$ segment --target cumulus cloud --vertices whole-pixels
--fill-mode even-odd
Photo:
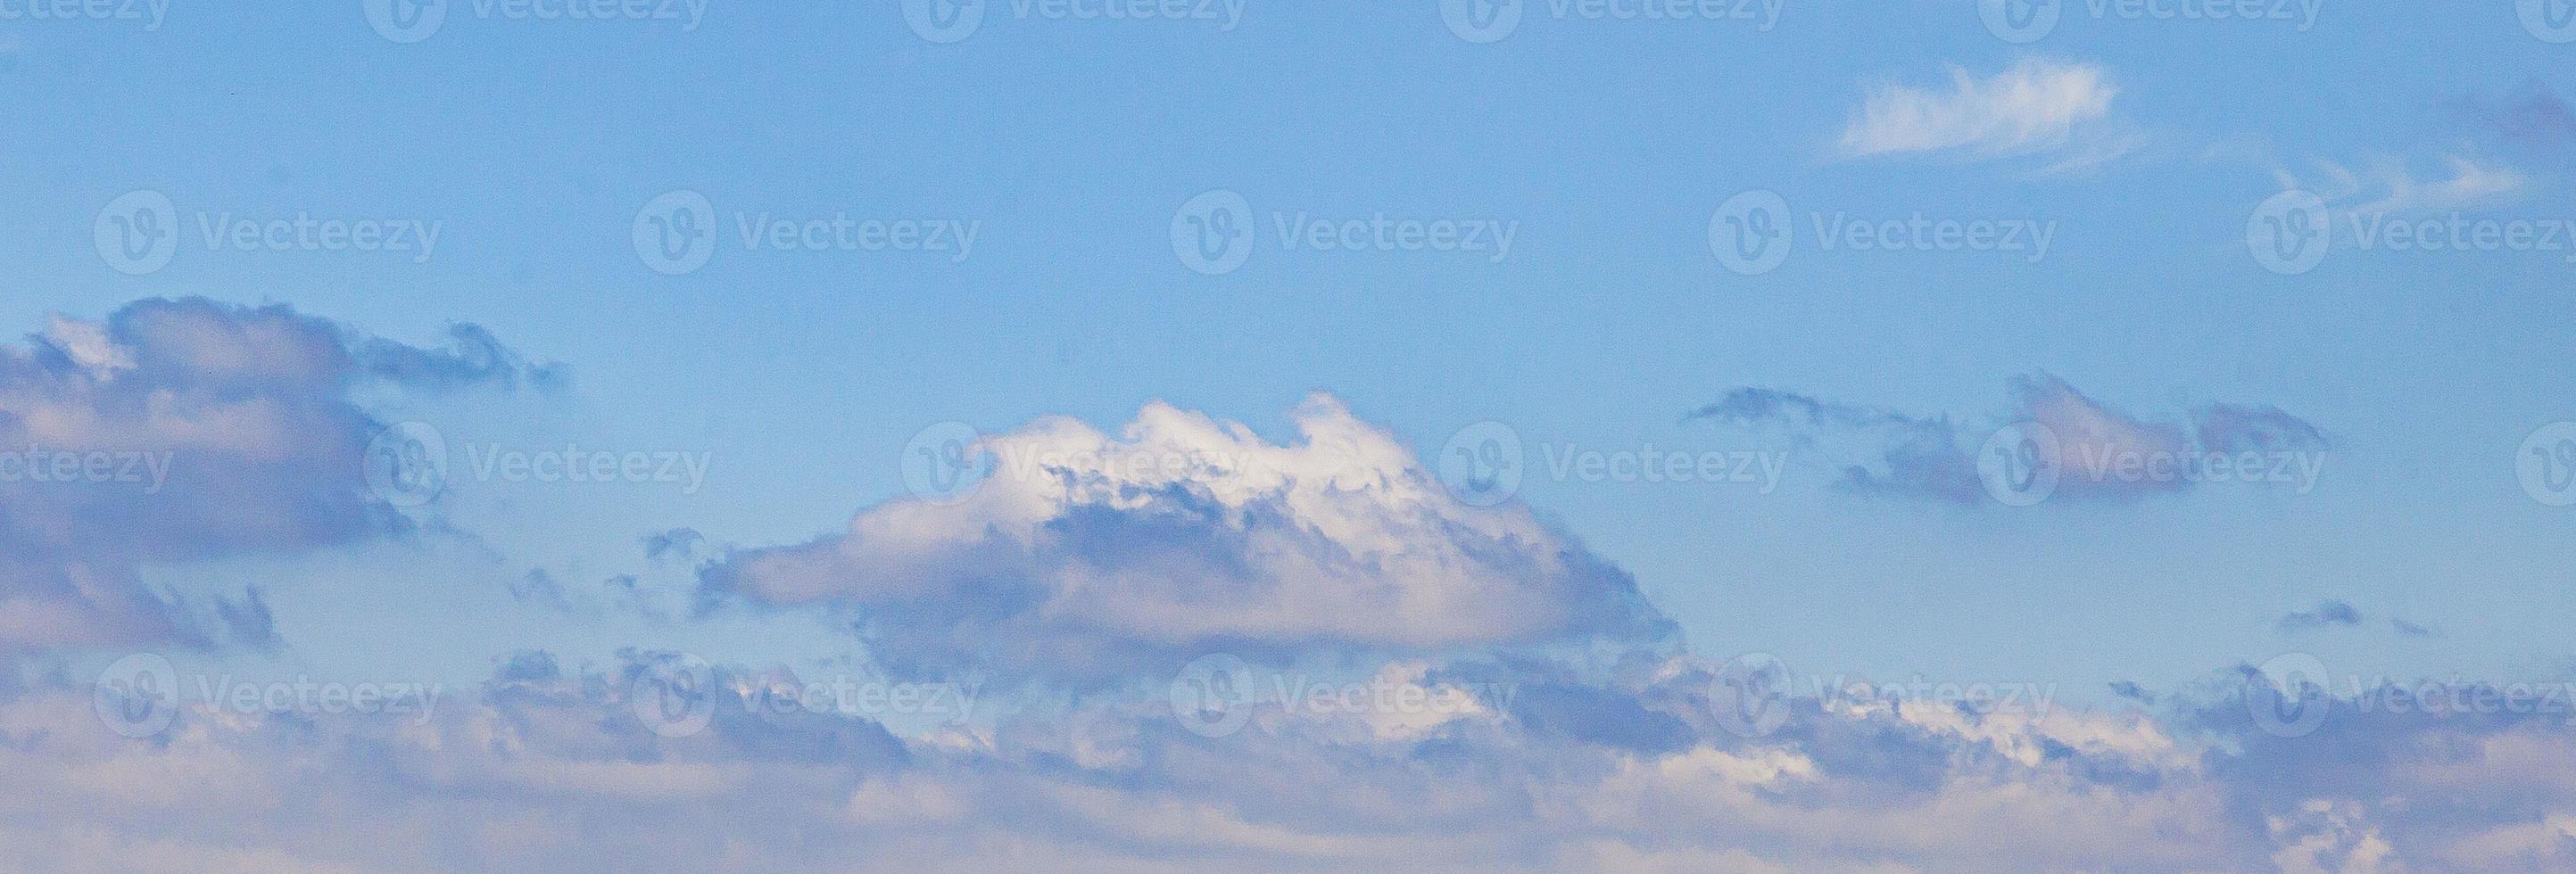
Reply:
[[[478,689],[427,688],[404,712],[246,708],[185,678],[162,700],[58,671],[0,675],[0,841],[28,868],[240,870],[635,870],[642,869],[1682,871],[2562,869],[2576,862],[2576,738],[2565,693],[2453,684],[2281,685],[2249,666],[2162,695],[2128,683],[2111,711],[2057,701],[2053,687],[1800,678],[1747,684],[1741,668],[1682,651],[1627,580],[1520,511],[1460,508],[1385,434],[1321,397],[1296,412],[1301,440],[1273,445],[1240,426],[1156,405],[1114,436],[1050,419],[984,441],[1003,468],[957,502],[900,500],[863,511],[845,536],[718,558],[707,594],[771,604],[844,604],[885,654],[969,676],[921,674],[899,682],[949,690],[942,710],[916,694],[840,695],[829,671],[711,665],[675,652],[629,650],[602,664],[535,650],[504,654]],[[1168,656],[1270,648],[1299,658],[1245,670],[1240,723],[1209,731],[1181,697],[1188,672],[1078,650]],[[1825,429],[1917,429],[1931,421],[1778,393],[1738,393],[1708,415]],[[2034,379],[2022,408],[2131,440],[2181,439],[2182,426],[2146,426]],[[1430,630],[1330,612],[1274,615],[1281,596],[1365,601]],[[1013,685],[996,701],[972,688],[986,669],[1075,681]],[[170,721],[139,739],[109,729],[139,702]],[[1511,607],[1456,612],[1454,589]],[[1048,672],[1026,658],[1074,659],[1081,671]],[[1014,595],[941,611],[918,600],[987,598]],[[1513,643],[1571,638],[1582,646],[1524,649]]]
[[[1947,153],[1986,158],[2058,153],[2062,170],[2093,166],[2115,159],[2141,145],[2135,133],[2119,131],[2111,122],[2111,104],[2119,91],[2106,70],[2096,65],[2027,58],[1992,76],[1980,78],[1959,67],[1950,68],[1947,88],[1886,83],[1873,86],[1841,135],[1836,148],[1847,157]]]
[[[1462,505],[1391,435],[1355,417],[1338,400],[1318,394],[1292,413],[1299,441],[1272,445],[1242,426],[1156,403],[1113,436],[1071,419],[1051,418],[983,439],[975,449],[996,461],[996,471],[955,502],[904,498],[863,511],[842,532],[797,545],[735,551],[703,572],[707,597],[774,605],[819,604],[849,609],[875,656],[911,672],[987,668],[1013,675],[1100,679],[1149,665],[1168,667],[1213,647],[1258,657],[1317,651],[1433,651],[1458,647],[1658,638],[1671,626],[1643,600],[1631,577],[1517,507],[1475,508]]]
[[[1946,415],[1921,416],[1762,388],[1740,388],[1684,417],[1734,426],[1778,429],[1800,446],[1825,450],[1826,455],[1850,458],[1841,467],[1838,484],[1858,492],[1973,504],[1989,498],[1974,454],[1997,429],[2031,422],[2054,439],[2043,443],[2035,462],[2060,472],[2054,495],[2078,499],[2123,498],[2188,490],[2196,480],[2191,476],[2122,475],[2120,466],[2133,457],[2147,464],[2182,465],[2207,454],[2272,453],[2317,450],[2326,446],[2326,434],[2316,426],[2271,406],[2211,404],[2191,412],[2192,426],[2136,418],[2096,401],[2053,375],[2039,372],[2010,380],[2012,402],[2002,414],[1972,423],[1956,422]]]
[[[273,646],[268,610],[258,594],[200,605],[142,584],[144,564],[291,551],[402,530],[406,521],[367,489],[360,458],[377,425],[348,396],[361,383],[446,388],[477,382],[515,383],[527,369],[479,328],[459,326],[454,335],[474,341],[455,352],[431,352],[361,335],[281,306],[247,308],[194,299],[138,301],[97,322],[57,316],[25,345],[0,348],[0,654],[69,646],[166,642],[203,647],[223,640]]]

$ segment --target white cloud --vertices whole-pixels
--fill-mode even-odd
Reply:
[[[1949,88],[1923,88],[1893,83],[1873,87],[1839,139],[1840,153],[1854,157],[1925,153],[1960,153],[1981,156],[2012,156],[2067,151],[2054,166],[2069,171],[2103,164],[2143,144],[2135,134],[2109,130],[2111,104],[2118,91],[2103,67],[2029,58],[1983,80],[1958,67],[1951,67]]]

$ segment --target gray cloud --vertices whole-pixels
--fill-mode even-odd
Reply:
[[[460,353],[428,352],[362,336],[284,306],[242,307],[191,298],[135,301],[98,323],[58,317],[24,346],[0,348],[0,609],[0,653],[65,646],[162,642],[201,647],[226,641],[269,649],[276,645],[270,613],[259,593],[202,604],[143,586],[138,573],[143,564],[292,551],[407,530],[406,519],[368,490],[361,457],[378,424],[348,399],[351,389],[364,384],[447,389],[473,382],[513,385],[521,379],[517,358],[470,324],[453,333],[472,342]]]

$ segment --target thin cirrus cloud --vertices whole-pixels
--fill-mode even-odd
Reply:
[[[2012,402],[1999,417],[1960,422],[1941,414],[1925,416],[1762,388],[1740,388],[1684,417],[1733,426],[1778,429],[1795,442],[1842,458],[1837,484],[1858,493],[1974,504],[1988,499],[1974,455],[1989,433],[2014,423],[2033,422],[2046,427],[2056,440],[2056,456],[2041,460],[2065,472],[2054,494],[2075,499],[2128,498],[2189,490],[2189,478],[2132,478],[2076,475],[2124,457],[2174,459],[2203,453],[2286,452],[2317,450],[2327,445],[2326,433],[2313,424],[2270,405],[2214,403],[2189,411],[2184,421],[2149,421],[2101,404],[2050,373],[2015,376],[2009,385]]]
[[[1962,67],[1950,67],[1947,85],[1926,87],[1893,82],[1873,85],[1834,145],[1838,155],[1849,158],[1913,155],[1941,155],[1977,158],[2040,156],[2052,161],[2043,172],[2066,172],[2098,166],[2126,155],[2142,145],[2141,136],[2118,125],[2111,109],[2119,90],[2108,71],[2096,65],[2041,59],[2024,59],[1991,76],[1979,77]]]

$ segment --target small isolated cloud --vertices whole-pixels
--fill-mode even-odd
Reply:
[[[2036,423],[2054,437],[2054,454],[2031,461],[2062,472],[2053,494],[2075,498],[2123,498],[2188,490],[2196,480],[2178,469],[2171,475],[2153,475],[2157,464],[2186,465],[2213,453],[2313,451],[2327,445],[2319,428],[2272,406],[2211,404],[2190,412],[2191,426],[2138,419],[2098,402],[2051,374],[2037,373],[2010,380],[2011,406],[1999,417],[1972,423],[1955,422],[1947,415],[1920,416],[1761,388],[1741,388],[1685,417],[1736,426],[1778,428],[1799,444],[1853,457],[1840,471],[1839,484],[1857,492],[1973,503],[1988,499],[1975,454],[1988,435],[2009,424]],[[2132,458],[2147,466],[2137,476],[2123,475],[2120,467]]]
[[[2328,174],[2337,182],[2332,193],[2318,192],[2331,202],[2356,197],[2372,198],[2346,210],[2358,214],[2405,214],[2489,207],[2511,202],[2527,194],[2534,182],[2522,172],[2501,164],[2481,162],[2467,156],[2455,155],[2442,159],[2443,171],[2419,180],[2401,161],[2382,159],[2358,173],[2331,166]]]
[[[57,316],[25,345],[0,347],[0,465],[15,471],[0,480],[0,653],[83,645],[169,643],[198,647],[225,641],[266,649],[276,645],[268,607],[258,592],[201,605],[145,586],[138,575],[145,564],[291,551],[402,530],[409,523],[367,488],[361,458],[379,425],[349,399],[353,389],[369,384],[441,389],[471,384],[548,383],[478,327],[457,325],[453,351],[429,351],[365,336],[283,306],[239,307],[195,298],[136,301],[99,322]]]
[[[1670,624],[1642,600],[1632,577],[1515,506],[1483,509],[1462,505],[1391,435],[1355,417],[1335,398],[1317,394],[1291,414],[1302,440],[1272,445],[1243,426],[1155,403],[1114,436],[1070,418],[1048,418],[980,441],[998,469],[955,502],[900,499],[861,512],[844,531],[803,544],[739,551],[714,562],[701,574],[707,597],[773,605],[818,604],[852,609],[873,654],[906,672],[977,668],[1082,681],[1183,661],[1214,647],[1243,652],[1398,651],[1662,636]]]
[[[2070,170],[2099,165],[2132,151],[2142,143],[2134,132],[2116,131],[2111,123],[2111,103],[2119,91],[2104,68],[2088,64],[2026,59],[1993,76],[1979,79],[1963,68],[1951,67],[1949,87],[1918,87],[1890,82],[1872,87],[1840,137],[1837,148],[1846,158],[1911,154],[1951,154],[1986,157],[2056,154],[2055,170]]]
[[[2403,636],[2418,637],[2438,636],[2438,632],[2429,627],[2402,619],[2392,618],[2390,622],[2393,630]]]
[[[2332,599],[2319,602],[2313,609],[2289,613],[2278,620],[2277,628],[2284,633],[2296,633],[2332,627],[2348,627],[2360,625],[2363,619],[2359,611],[2347,602]]]

